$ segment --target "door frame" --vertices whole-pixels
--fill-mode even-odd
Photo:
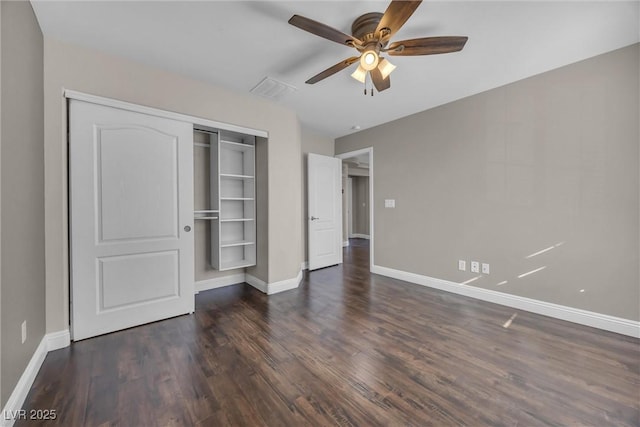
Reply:
[[[334,156],[342,160],[345,159],[363,154],[368,154],[369,158],[369,213],[370,227],[369,231],[370,241],[370,271],[373,271],[374,263],[374,189],[374,166],[373,147],[368,147],[363,149],[337,154]]]
[[[347,232],[345,237],[347,238],[346,242],[348,247],[348,239],[352,237],[353,231],[353,211],[352,213],[353,205],[353,177],[347,177],[347,192],[346,190],[347,198]]]

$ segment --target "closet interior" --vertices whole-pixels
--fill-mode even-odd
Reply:
[[[208,174],[208,191],[203,194],[196,194],[195,200],[194,219],[198,221],[205,221],[209,223],[208,231],[211,267],[220,271],[256,266],[256,223],[255,174],[255,152],[256,136],[219,129],[203,128],[194,128],[194,149],[208,152],[207,168],[202,168],[201,174]],[[196,180],[207,180],[206,176],[195,176]]]

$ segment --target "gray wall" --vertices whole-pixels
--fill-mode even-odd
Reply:
[[[308,224],[307,171],[307,158],[308,153],[330,156],[334,155],[334,139],[322,135],[310,129],[303,126],[301,129],[302,159],[302,178],[303,182],[302,189],[302,253],[304,261],[308,261],[308,249],[307,244]]]
[[[490,263],[492,272],[469,285],[634,320],[640,320],[639,257],[639,45],[637,44],[335,140],[337,154],[373,145],[375,166],[375,260],[377,265],[457,282],[464,282],[477,274],[457,271],[457,259]],[[396,198],[396,209],[384,209],[384,198]],[[538,273],[517,277],[544,266]]]
[[[7,398],[5,398],[2,392],[2,348],[2,297],[1,299],[2,291],[2,253],[1,249],[2,233],[2,170],[1,162],[2,156],[2,103],[0,100],[0,407],[4,407]],[[2,89],[2,12],[2,8],[0,4],[0,96]]]
[[[45,138],[45,205],[47,316],[47,331],[53,332],[67,329],[69,324],[68,311],[69,292],[68,277],[67,213],[66,112],[63,89],[69,89],[209,119],[267,131],[269,136],[266,146],[268,164],[268,214],[262,218],[268,222],[268,266],[254,274],[268,274],[268,283],[297,277],[301,263],[302,199],[300,158],[301,154],[300,126],[295,112],[269,101],[247,94],[241,94],[98,51],[45,38],[44,42]]]
[[[352,217],[353,225],[352,234],[369,235],[369,224],[370,220],[369,209],[369,178],[366,176],[351,176],[352,180]]]
[[[1,158],[0,175],[2,206],[1,229],[1,284],[2,288],[1,323],[2,330],[0,403],[3,407],[45,333],[45,274],[44,239],[43,78],[43,37],[29,2],[0,2],[1,54]],[[21,323],[27,321],[27,341],[21,344]]]

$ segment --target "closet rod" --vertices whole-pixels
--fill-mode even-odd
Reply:
[[[208,134],[213,135],[218,135],[218,133],[213,131],[204,130],[202,129],[194,128],[194,131]]]

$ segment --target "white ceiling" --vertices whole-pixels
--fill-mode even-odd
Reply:
[[[363,95],[363,85],[350,77],[355,65],[314,85],[306,85],[303,81],[357,52],[352,49],[307,33],[286,23],[293,14],[303,15],[350,34],[351,22],[361,14],[374,11],[384,12],[389,1],[195,1],[107,1],[31,1],[45,36],[105,51],[253,96],[248,92],[267,75],[298,88],[279,102],[297,112],[303,124],[332,137],[337,137],[354,132],[353,125],[364,129],[549,70],[638,42],[640,38],[640,1],[496,1],[455,1],[439,2],[426,0],[391,41],[430,36],[451,35],[469,36],[463,52],[443,55],[389,58],[398,68],[391,74],[391,89],[371,97]]]

